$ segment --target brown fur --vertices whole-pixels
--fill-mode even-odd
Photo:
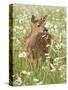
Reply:
[[[45,46],[49,44],[50,46],[51,42],[51,34],[48,33],[50,32],[43,32],[43,29],[45,20],[44,16],[43,18],[39,20],[35,20],[35,16],[32,16],[31,21],[32,22],[31,27],[31,31],[27,36],[26,34],[25,41],[25,46],[27,53],[28,51],[28,56],[29,60],[34,60],[35,58],[44,57],[42,58],[46,57],[45,54],[46,53],[50,52],[49,51],[49,47],[47,47]]]

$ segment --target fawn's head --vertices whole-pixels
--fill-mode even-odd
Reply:
[[[42,16],[39,20],[39,24],[38,27],[44,27],[46,23],[45,20],[46,20],[46,16],[43,17]]]
[[[41,30],[39,29],[43,30],[44,25],[45,27],[46,21],[45,23],[46,16],[39,18],[41,19],[35,19],[37,18],[33,15],[32,14],[31,22],[32,30],[38,30],[36,29]]]

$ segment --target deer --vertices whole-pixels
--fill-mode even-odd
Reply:
[[[51,43],[51,35],[48,31],[48,30],[45,26],[46,22],[45,21],[46,16],[43,17],[39,19],[35,19],[37,18],[33,15],[32,14],[31,23],[31,32],[28,33],[25,37],[25,47],[28,54],[27,53],[28,61],[29,63],[33,63],[36,58],[38,61],[40,56],[43,60],[46,60],[46,58],[48,55],[49,50]]]

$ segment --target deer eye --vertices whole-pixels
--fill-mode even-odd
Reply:
[[[40,27],[40,25],[37,26]]]

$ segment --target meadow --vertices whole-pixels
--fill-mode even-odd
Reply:
[[[12,49],[12,55],[10,54],[10,58],[11,58],[9,62],[10,65],[13,69],[10,68],[10,72],[12,70],[13,73],[8,73],[11,74],[11,78],[9,78],[10,84],[13,83],[14,86],[29,85],[38,85],[53,84],[66,83],[66,8],[64,7],[56,7],[48,6],[32,5],[26,5],[18,4],[14,4],[13,7],[13,12],[12,12],[10,7],[9,11],[10,9],[9,13],[10,17],[9,18],[9,25],[10,45],[10,53],[11,51]],[[38,18],[42,17],[43,16],[47,15],[46,21],[46,25],[45,25],[48,29],[48,31],[51,35],[52,36],[51,45],[49,53],[49,57],[53,58],[53,62],[54,66],[51,70],[49,66],[50,62],[48,57],[43,63],[43,60],[39,60],[38,62],[38,66],[35,65],[34,69],[30,67],[32,66],[26,62],[27,57],[26,59],[27,54],[24,47],[24,38],[27,33],[31,31],[31,16],[34,15]],[[13,15],[12,19],[11,16],[11,15]],[[12,24],[11,22],[13,22],[13,26]],[[11,41],[12,39],[13,43]],[[13,78],[12,80],[10,79]],[[13,57],[13,61],[12,59]],[[12,61],[12,65],[11,63]]]

